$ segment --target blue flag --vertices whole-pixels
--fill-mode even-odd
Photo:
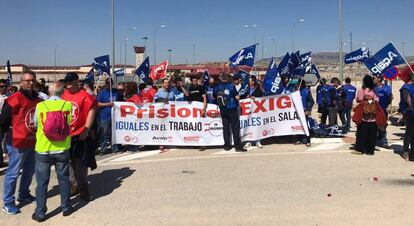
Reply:
[[[124,69],[120,69],[115,71],[114,70],[114,75],[118,77],[124,76],[125,74]]]
[[[209,83],[209,79],[210,77],[208,71],[205,71],[203,75],[203,87],[206,89],[208,87]]]
[[[385,73],[383,72],[393,67],[402,64],[406,63],[405,62],[404,58],[402,56],[392,43],[391,42],[388,44],[371,57],[367,59],[363,62],[368,69],[374,74],[375,74],[379,75]]]
[[[8,76],[7,81],[7,85],[10,86],[12,85],[12,75],[11,68],[9,60],[7,62],[7,70]]]
[[[282,93],[284,89],[284,85],[280,74],[274,58],[273,57],[270,63],[265,76],[264,81],[263,87],[265,95],[273,95]],[[286,55],[289,56],[289,54]]]
[[[370,57],[369,54],[369,50],[365,47],[363,47],[359,49],[345,55],[344,62],[345,60],[345,64],[348,64],[356,62],[362,62],[366,59]]]
[[[306,66],[311,64],[311,51],[308,52],[300,55],[300,57],[301,65]]]
[[[298,67],[298,65],[299,67],[301,63],[300,52],[298,51],[294,53],[293,52],[290,56],[289,63],[289,70],[292,70]]]
[[[111,69],[109,55],[105,55],[103,56],[102,56],[94,58],[94,59],[96,63],[94,65],[95,69],[99,70],[103,73],[107,73],[105,74],[110,75],[110,67]]]
[[[241,79],[241,87],[239,91],[239,96],[243,96],[248,94],[249,88],[249,82],[250,74],[242,70],[240,70],[233,76],[236,77],[240,77]]]
[[[253,45],[242,49],[229,58],[229,60],[234,68],[240,65],[246,65],[252,67],[253,67],[254,63],[255,53],[256,49],[256,45]]]
[[[309,73],[311,74],[315,74],[316,75],[318,79],[320,79],[320,75],[318,70],[315,64],[312,64],[312,66]]]
[[[138,68],[136,69],[135,74],[142,80],[146,83],[147,83],[149,78],[150,72],[150,68],[149,57],[146,57],[146,58]]]
[[[92,67],[91,69],[87,74],[84,80],[84,82],[94,82],[94,68]]]
[[[279,64],[278,69],[278,70],[281,76],[282,75],[288,75],[289,73],[289,65],[290,57],[289,53],[286,53],[286,54]]]

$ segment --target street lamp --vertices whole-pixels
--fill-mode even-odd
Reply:
[[[172,65],[171,59],[172,51],[174,50],[170,49],[167,51],[169,52],[168,59],[168,64],[171,65]]]
[[[124,62],[125,60],[124,69],[124,73],[126,76],[126,72],[127,58],[127,44],[128,38],[129,37],[125,37],[125,47],[124,51],[125,57]],[[129,32],[137,29],[136,28],[135,26],[131,26],[128,31]],[[128,32],[127,35],[128,36]]]
[[[269,40],[271,40],[274,46],[275,61],[276,63],[277,57],[277,44],[275,38],[271,37],[268,37]]]
[[[343,48],[344,44],[343,41],[343,24],[342,19],[343,21],[342,14],[342,0],[338,0],[339,22],[339,70],[339,78],[341,82],[342,82],[344,78],[343,73]]]
[[[56,70],[57,64],[57,48],[60,46],[56,44],[54,50],[54,65],[55,79],[56,82],[57,78],[57,74]]]
[[[154,40],[153,38],[154,44],[154,65],[155,65],[157,64],[156,59],[156,33],[160,28],[164,28],[168,25],[162,25],[158,27],[154,30]]]
[[[305,21],[305,18],[304,20],[303,18],[298,20],[294,23],[293,23],[291,31],[292,43],[292,52],[294,52],[294,34],[293,36],[294,29],[296,25]]]
[[[146,45],[148,38],[149,37],[142,37],[142,38],[144,41],[144,60],[146,57],[146,51],[147,53]]]
[[[402,52],[404,58],[405,56],[405,45],[406,43],[404,41],[400,44],[402,44]]]

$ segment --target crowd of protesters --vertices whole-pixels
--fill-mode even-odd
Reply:
[[[103,85],[90,83],[81,81],[76,73],[67,73],[64,79],[46,86],[45,79],[36,80],[35,72],[28,71],[23,74],[19,90],[9,87],[6,80],[0,79],[0,138],[3,142],[0,146],[0,164],[4,166],[3,151],[8,155],[8,167],[4,180],[3,211],[9,214],[16,214],[20,212],[16,203],[27,203],[36,201],[36,208],[32,218],[37,221],[44,221],[46,217],[46,200],[47,186],[49,182],[51,165],[55,165],[60,187],[62,213],[65,217],[71,214],[70,197],[76,195],[81,199],[88,202],[94,199],[89,190],[88,177],[88,167],[92,170],[96,168],[95,153],[102,155],[124,151],[125,147],[111,143],[111,109],[116,101],[125,101],[140,104],[155,102],[182,101],[199,102],[203,104],[202,115],[205,115],[208,104],[218,104],[223,125],[224,150],[229,150],[233,148],[238,152],[244,152],[254,144],[259,148],[263,147],[261,140],[242,143],[240,137],[240,115],[239,100],[244,99],[253,99],[265,96],[263,88],[264,76],[250,76],[247,92],[241,93],[242,81],[241,77],[223,73],[217,77],[209,77],[207,81],[202,74],[189,76],[189,84],[185,84],[182,77],[176,76],[161,79],[161,86],[157,88],[150,78],[139,86],[136,82],[116,83],[108,77]],[[304,112],[307,120],[311,117],[312,109],[316,103],[320,114],[320,125],[337,126],[339,117],[342,124],[342,129],[346,132],[350,132],[352,120],[357,124],[355,150],[351,153],[372,155],[376,145],[388,146],[386,130],[387,110],[393,98],[390,88],[381,77],[366,75],[363,79],[363,85],[359,90],[351,84],[351,78],[346,78],[343,84],[338,78],[332,78],[329,83],[326,79],[321,79],[316,90],[316,101],[313,97],[311,90],[303,80],[283,78],[284,93],[300,92]],[[400,112],[406,117],[406,135],[404,141],[404,158],[410,159],[410,149],[414,144],[414,119],[413,112],[414,84],[410,81],[401,88]],[[54,125],[62,125],[62,131],[50,135],[49,120],[57,120]],[[35,173],[37,181],[36,198],[30,193],[29,188]],[[300,136],[296,143],[311,146],[311,136]],[[15,194],[18,177],[20,181],[17,200]],[[357,106],[353,106],[355,99]]]

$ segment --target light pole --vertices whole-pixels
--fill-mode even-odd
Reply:
[[[194,66],[196,62],[195,55],[196,48],[196,44],[193,44],[193,66]]]
[[[270,40],[271,40],[274,46],[274,51],[275,61],[276,63],[277,57],[277,44],[275,38],[271,37],[267,38]]]
[[[115,66],[115,0],[113,0],[111,1],[112,15],[112,67],[111,71],[113,75],[114,72]],[[112,93],[112,89],[110,89],[111,91]],[[112,94],[111,92],[111,96],[112,98]]]
[[[147,53],[146,45],[148,38],[149,37],[144,37],[142,38],[144,41],[144,60],[146,57],[146,51]]]
[[[125,64],[124,65],[124,74],[126,75],[127,55],[127,45],[128,37],[127,37],[129,32],[137,29],[136,28],[135,26],[131,26],[128,31],[127,34],[127,36],[125,38],[125,42],[124,57],[125,57],[124,60]]]
[[[294,23],[293,23],[291,31],[292,43],[292,52],[294,52],[294,34],[293,34],[295,26],[300,23],[304,22],[306,20],[304,19],[303,18],[298,20]]]
[[[56,70],[57,64],[57,48],[60,46],[56,44],[54,50],[54,65],[55,79],[56,82],[57,78],[57,74]]]
[[[338,1],[339,9],[338,7],[339,13],[339,78],[342,83],[344,78],[343,73],[343,37],[342,33],[343,29],[342,14],[342,0],[338,0],[339,2]]]
[[[405,56],[405,44],[407,43],[403,42],[401,43],[402,45],[402,52],[404,58]]]
[[[171,59],[172,53],[172,51],[174,50],[170,49],[167,51],[169,52],[168,57],[168,64],[171,65],[172,65]]]
[[[154,30],[154,39],[153,37],[154,44],[154,65],[158,64],[157,63],[156,58],[156,33],[160,28],[164,28],[168,25],[162,25],[158,27]]]

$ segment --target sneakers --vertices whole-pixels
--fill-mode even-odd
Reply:
[[[63,211],[62,214],[64,217],[69,216],[72,214],[72,209],[70,208],[68,209]]]
[[[238,152],[247,152],[247,149],[246,149],[242,147],[243,148],[236,148],[235,151]]]
[[[32,218],[33,220],[38,222],[41,223],[39,222],[44,222],[46,219],[45,215],[44,217],[40,217],[35,213],[33,213]]]
[[[263,148],[263,146],[260,141],[258,141],[257,140],[256,145],[258,148]]]
[[[244,146],[244,147],[242,148],[247,149],[251,147],[251,143],[249,142],[247,142]]]
[[[357,151],[353,150],[355,151],[351,151],[352,154],[359,155],[363,155],[363,153],[358,151]]]
[[[4,204],[2,209],[3,211],[4,212],[10,215],[14,215],[20,213],[19,207],[18,209],[14,204]]]
[[[407,161],[409,160],[409,152],[408,151],[404,151],[401,156],[403,156],[401,157]]]
[[[18,197],[17,200],[18,203],[30,203],[36,201],[36,198],[30,194],[28,196],[24,197]]]

